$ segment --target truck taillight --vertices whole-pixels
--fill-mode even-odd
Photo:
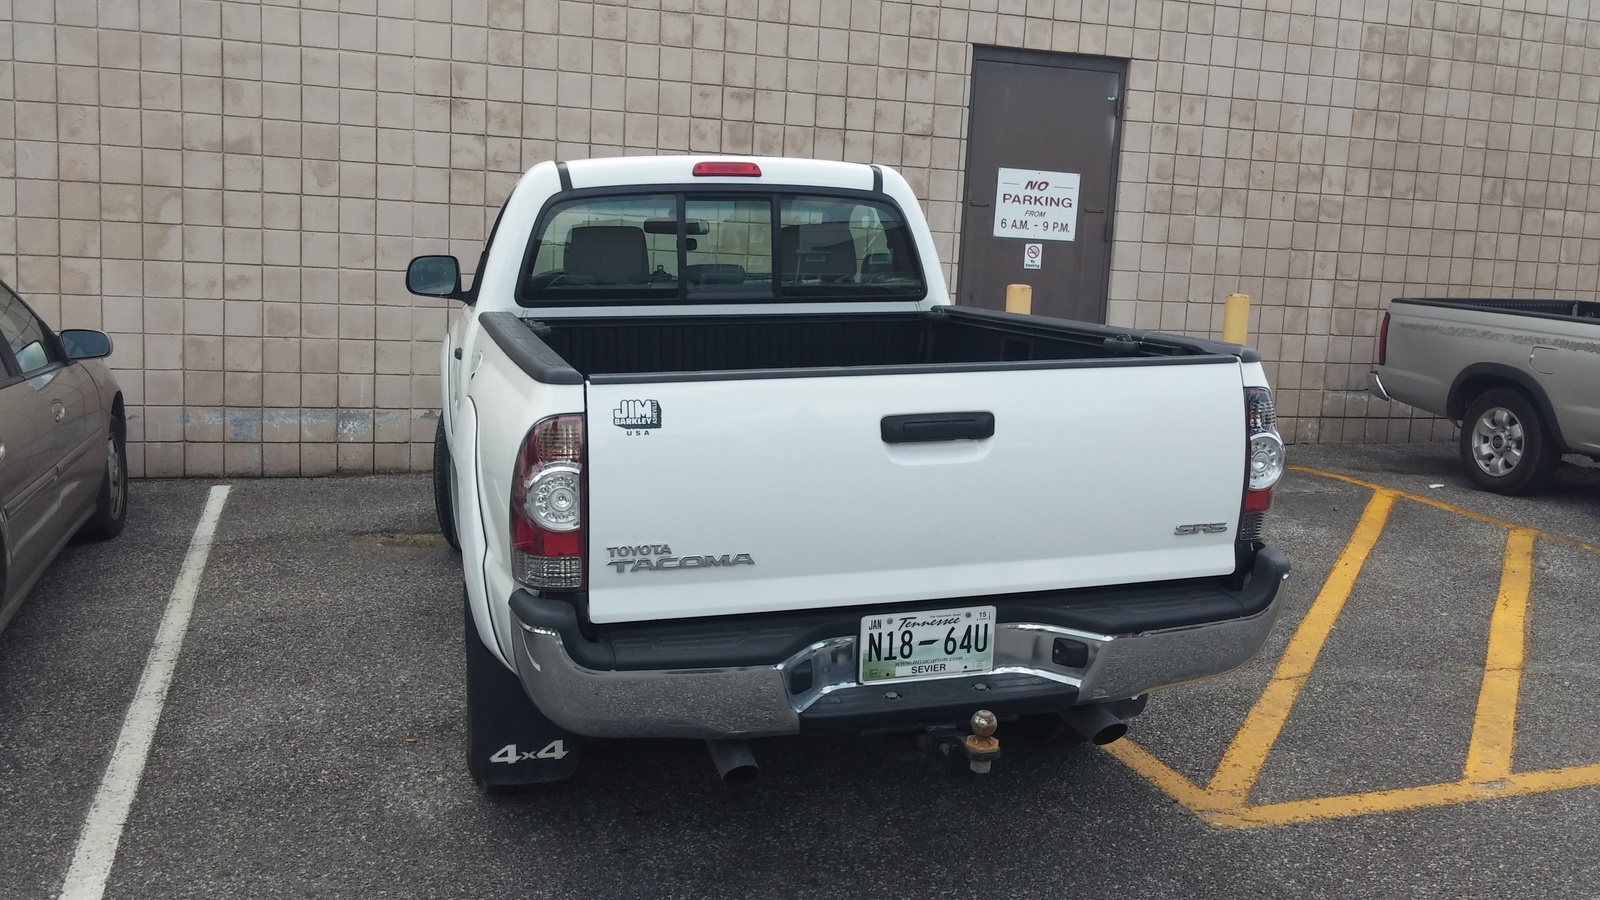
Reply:
[[[1387,336],[1390,323],[1390,314],[1387,310],[1383,315],[1381,322],[1375,350],[1375,360],[1377,366],[1385,365]]]
[[[1245,387],[1247,449],[1245,490],[1237,541],[1260,541],[1262,537],[1265,513],[1271,507],[1273,490],[1285,470],[1285,446],[1277,429],[1274,403],[1270,389],[1263,387]]]
[[[584,429],[582,416],[566,415],[543,419],[530,430],[518,455],[511,500],[512,560],[515,579],[526,587],[545,590],[579,590],[583,585],[584,560],[583,497],[584,488],[583,459]]]

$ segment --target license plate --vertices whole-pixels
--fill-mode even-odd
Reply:
[[[945,677],[989,672],[993,667],[993,651],[995,632],[995,607],[983,606],[864,617],[861,621],[859,648],[859,680],[863,683]]]

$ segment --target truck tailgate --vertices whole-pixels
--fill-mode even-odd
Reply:
[[[646,381],[588,384],[588,613],[600,623],[941,599],[1226,574],[1232,570],[1245,467],[1244,406],[1240,365],[1232,357],[1201,357],[1173,363],[1147,361],[1053,368]],[[928,417],[944,413],[992,414],[993,436],[974,439]],[[898,435],[884,433],[885,417],[912,417]]]

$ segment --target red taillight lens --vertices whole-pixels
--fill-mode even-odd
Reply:
[[[515,579],[525,586],[546,590],[579,590],[583,585],[584,556],[583,501],[585,483],[583,465],[584,430],[582,416],[556,416],[537,423],[527,435],[518,456],[511,499],[512,559]]]
[[[1261,539],[1265,513],[1271,506],[1274,487],[1281,477],[1285,466],[1285,447],[1276,427],[1275,407],[1270,389],[1263,387],[1245,387],[1247,456],[1245,489],[1237,541],[1257,541]]]
[[[1390,322],[1390,313],[1386,311],[1383,315],[1381,322],[1377,341],[1375,354],[1376,358],[1376,365],[1381,366],[1385,364],[1386,358],[1386,348],[1387,338]]]
[[[752,162],[700,162],[695,164],[692,171],[693,176],[724,176],[747,177],[760,177],[762,173],[758,165]]]

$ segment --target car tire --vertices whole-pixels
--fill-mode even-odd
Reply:
[[[79,533],[90,540],[109,540],[119,535],[124,527],[128,505],[128,488],[125,438],[119,421],[113,419],[108,429],[105,469],[94,511]]]
[[[1482,490],[1508,495],[1536,493],[1549,484],[1560,458],[1559,449],[1537,410],[1524,394],[1514,389],[1502,387],[1483,392],[1469,404],[1462,422],[1459,442],[1460,454],[1469,477]]]
[[[436,432],[434,444],[433,475],[434,497],[437,517],[441,534],[452,548],[459,551],[460,544],[455,522],[453,479],[453,467],[441,413]]]

